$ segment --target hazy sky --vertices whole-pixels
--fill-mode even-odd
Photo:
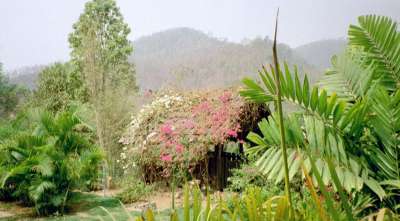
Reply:
[[[345,37],[349,23],[355,23],[358,15],[371,13],[387,15],[400,21],[400,0],[116,0],[127,22],[133,31],[130,37],[133,40],[139,37],[170,28],[175,27],[191,27],[219,37],[238,42],[244,38],[253,38],[257,36],[272,35],[275,11],[279,5],[281,13],[280,20],[279,40],[288,44],[293,47],[309,42],[322,39]],[[46,64],[51,62],[68,60],[70,50],[68,46],[67,37],[72,29],[72,25],[78,18],[84,7],[85,0],[1,0],[0,7],[0,60],[8,70],[27,65]]]

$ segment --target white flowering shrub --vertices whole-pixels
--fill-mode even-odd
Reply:
[[[183,97],[177,94],[173,95],[166,94],[156,99],[148,105],[144,105],[142,109],[138,113],[136,116],[132,116],[132,120],[128,127],[126,135],[121,138],[120,141],[123,145],[127,145],[134,144],[134,146],[139,145],[138,147],[145,145],[146,143],[140,144],[135,143],[136,138],[142,134],[148,134],[143,132],[143,128],[144,129],[150,125],[147,124],[151,123],[152,119],[163,112],[165,112],[165,109],[169,109],[172,107],[178,107],[184,104],[184,100]],[[147,138],[150,138],[156,134],[154,133],[149,133],[144,141],[145,143]]]
[[[168,116],[172,112],[182,111],[185,107],[188,108],[193,101],[191,98],[175,92],[163,92],[165,93],[157,97],[149,104],[144,105],[140,111],[136,115],[132,116],[131,121],[123,137],[118,141],[124,145],[123,150],[120,155],[120,159],[118,162],[126,174],[131,169],[136,169],[137,164],[135,162],[135,155],[146,149],[153,140],[158,134],[155,130]]]

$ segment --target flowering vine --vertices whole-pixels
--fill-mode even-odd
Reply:
[[[155,168],[164,168],[164,174],[168,175],[172,166],[190,170],[201,160],[205,158],[208,150],[218,144],[223,144],[229,139],[236,139],[241,129],[238,119],[241,108],[244,102],[238,95],[228,91],[223,91],[216,94],[192,94],[194,93],[180,94],[172,93],[159,96],[152,102],[148,105],[145,105],[132,120],[125,136],[121,138],[120,142],[125,145],[129,146],[128,151],[123,152],[124,156],[121,155],[121,162],[126,165],[130,165],[133,158],[142,166],[151,166]],[[137,156],[136,158],[126,156]]]

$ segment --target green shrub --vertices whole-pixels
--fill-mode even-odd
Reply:
[[[4,198],[23,201],[27,205],[34,205],[36,209],[37,214],[42,215],[50,214],[54,212],[63,212],[65,205],[69,198],[71,191],[79,188],[86,187],[99,176],[98,170],[103,159],[103,155],[100,149],[92,144],[80,133],[76,129],[81,126],[81,122],[78,117],[71,112],[64,112],[54,116],[46,112],[41,112],[39,119],[36,123],[35,129],[31,131],[20,132],[15,135],[8,138],[6,142],[2,143],[0,147],[1,156],[0,163],[0,190]],[[32,118],[26,121],[35,121]]]
[[[141,181],[137,181],[132,183],[127,187],[122,191],[124,192],[119,193],[117,197],[124,203],[132,203],[142,199],[148,196],[155,189],[155,185],[153,184],[147,185],[143,182]]]
[[[256,168],[250,164],[243,164],[240,168],[236,168],[231,170],[232,174],[228,179],[228,188],[227,188],[229,191],[240,192],[244,191],[248,186],[256,186],[261,187],[270,186],[271,182],[272,181],[268,181],[266,177]]]
[[[30,105],[37,107],[42,107],[49,111],[53,113],[58,113],[56,112],[67,110],[73,102],[74,94],[80,88],[76,88],[76,85],[73,85],[71,76],[74,69],[73,63],[54,63],[41,71],[38,77],[37,84],[37,88],[33,94],[31,98]]]

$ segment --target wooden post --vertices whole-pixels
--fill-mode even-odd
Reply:
[[[223,188],[222,184],[223,182],[223,177],[222,158],[222,154],[223,148],[220,144],[216,146],[215,152],[217,156],[216,155],[217,171],[217,187],[220,192]]]

